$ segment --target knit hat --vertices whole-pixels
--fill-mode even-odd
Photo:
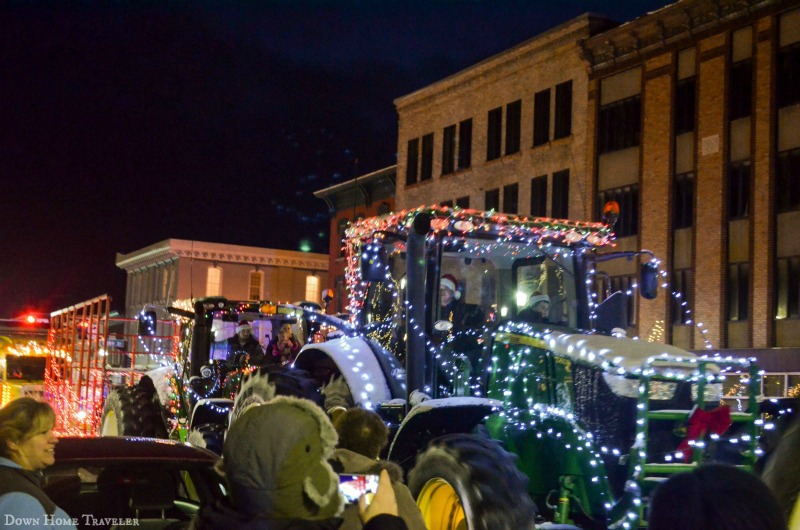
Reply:
[[[233,423],[227,433],[223,451],[223,465],[231,490],[233,502],[237,510],[249,516],[264,516],[269,518],[319,520],[337,516],[344,509],[344,499],[338,492],[339,479],[328,462],[339,439],[329,419],[319,407],[309,400],[286,396],[278,396],[267,403],[249,408]]]
[[[535,294],[535,293],[530,296],[529,301],[529,307],[535,307],[538,303],[542,302],[546,302],[550,305],[550,299],[548,295],[544,294]]]
[[[456,279],[453,275],[447,274],[441,277],[440,284],[440,288],[444,288],[449,290],[453,292],[456,300],[460,300],[461,294],[458,288],[458,283]]]
[[[248,330],[252,332],[252,328],[249,322],[245,320],[241,320],[235,329],[236,333],[238,333],[243,330]]]

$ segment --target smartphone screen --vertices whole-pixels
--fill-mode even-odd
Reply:
[[[379,479],[379,475],[361,474],[339,474],[340,479],[339,490],[346,500],[347,503],[357,503],[362,494],[367,494],[367,501],[371,501],[372,496],[377,490]]]

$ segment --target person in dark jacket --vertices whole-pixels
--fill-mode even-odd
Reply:
[[[259,342],[253,335],[253,328],[247,320],[240,321],[235,330],[236,334],[228,339],[229,351],[227,360],[239,367],[246,358],[250,365],[259,366],[265,362],[264,352]]]
[[[217,466],[228,482],[229,503],[204,506],[192,522],[192,527],[201,530],[231,529],[242,530],[337,530],[344,521],[340,516],[344,508],[344,499],[339,490],[339,478],[328,463],[338,439],[332,424],[322,409],[309,400],[286,396],[278,396],[263,404],[255,404],[247,408],[230,425],[223,448],[223,458]],[[396,503],[388,474],[381,478],[381,485],[369,507],[362,501],[359,512],[367,530],[402,530],[407,528],[397,514]]]
[[[452,325],[451,332],[456,333],[481,326],[484,320],[484,315],[482,310],[477,305],[469,304],[465,304],[461,299],[461,293],[458,282],[454,276],[450,274],[444,274],[440,280],[440,320],[449,321]]]
[[[378,414],[370,410],[359,408],[350,408],[335,417],[333,423],[339,437],[339,442],[330,462],[332,466],[338,473],[380,475],[384,470],[388,473],[395,496],[398,514],[410,530],[425,530],[426,526],[420,510],[406,485],[402,482],[402,470],[399,465],[389,461],[379,460],[379,455],[388,443],[389,430]],[[343,513],[345,521],[340,530],[360,530],[362,526],[355,506],[348,506]]]
[[[55,446],[59,442],[53,431],[55,423],[55,412],[49,404],[25,396],[12,401],[0,409],[0,512],[3,518],[0,522],[4,527],[38,529],[53,528],[76,529],[77,521],[61,509],[45,494],[40,485],[41,471],[55,462]]]
[[[530,295],[527,306],[519,312],[518,317],[519,320],[532,323],[549,323],[551,302],[549,296],[538,291]]]

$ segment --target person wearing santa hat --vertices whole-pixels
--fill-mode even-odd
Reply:
[[[465,304],[461,299],[462,294],[459,288],[459,283],[453,275],[449,274],[444,274],[440,280],[440,313],[441,319],[451,322],[453,326],[451,331],[455,333],[479,326],[483,321],[483,312],[478,306]]]
[[[529,298],[527,306],[518,313],[518,320],[534,323],[549,323],[550,309],[551,304],[549,296],[538,291],[534,291]]]
[[[253,335],[253,331],[252,327],[248,321],[244,319],[240,321],[235,329],[236,334],[228,339],[229,351],[228,360],[233,362],[236,366],[240,366],[245,358],[249,355],[248,364],[255,366],[262,365],[265,360],[264,352],[259,342]]]

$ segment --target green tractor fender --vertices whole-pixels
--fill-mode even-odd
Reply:
[[[591,434],[584,431],[569,413],[557,408],[537,405],[530,409],[513,409],[494,414],[486,420],[487,431],[491,437],[502,442],[505,448],[518,456],[517,465],[528,478],[528,490],[541,512],[557,522],[577,524],[582,527],[604,527],[615,504],[601,450],[595,446]]]
[[[391,443],[388,458],[397,463],[407,472],[414,464],[417,454],[426,448],[429,441],[448,434],[472,432],[484,419],[502,408],[502,403],[493,399],[481,398],[456,397],[452,398],[432,399],[423,401],[412,408],[402,421]]]

